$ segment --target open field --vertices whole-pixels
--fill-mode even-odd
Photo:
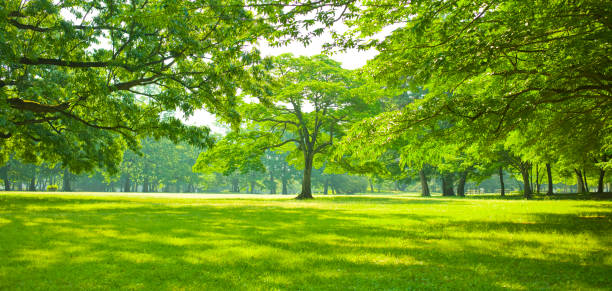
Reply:
[[[610,290],[612,279],[612,202],[608,200],[520,200],[429,198],[378,195],[362,196],[317,197],[314,201],[297,201],[278,195],[215,196],[162,194],[146,196],[118,194],[76,194],[0,193],[0,289],[131,289],[144,290],[159,289],[224,290],[317,289],[400,290],[413,289],[571,289]]]

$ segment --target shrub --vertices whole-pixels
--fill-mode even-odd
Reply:
[[[46,187],[47,191],[56,191],[58,190],[58,186],[56,185],[49,185]]]

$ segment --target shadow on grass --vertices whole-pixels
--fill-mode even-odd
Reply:
[[[282,203],[259,206],[243,201],[225,205],[172,205],[156,203],[86,199],[4,197],[0,202],[0,289],[43,289],[56,288],[79,289],[241,289],[363,289],[513,289],[554,288],[558,289],[605,288],[612,283],[608,275],[612,269],[603,260],[606,250],[585,250],[582,254],[555,252],[555,241],[524,239],[523,233],[540,233],[554,240],[560,234],[573,235],[588,234],[589,238],[609,242],[610,212],[597,211],[572,214],[534,213],[531,223],[483,221],[479,220],[453,221],[443,211],[460,201],[350,197],[333,197],[328,208],[288,207]],[[368,214],[335,207],[347,203],[379,203],[390,209]],[[430,212],[397,214],[398,208],[410,205],[434,207]],[[500,235],[491,241],[490,233],[511,234],[514,238]],[[552,252],[547,255],[540,252],[548,249]]]
[[[540,194],[533,194],[532,200],[596,200],[612,200],[612,193],[604,193],[600,194],[596,193],[556,193],[552,195]],[[466,195],[466,197],[457,197],[459,196],[447,197],[437,196],[437,198],[453,198],[462,199],[466,198],[473,199],[490,199],[513,200],[521,200],[526,198],[521,194],[515,194],[502,196],[498,194],[473,194],[469,195]]]
[[[327,196],[319,197],[314,200],[327,200],[332,201],[336,203],[361,203],[384,204],[446,204],[451,203],[456,204],[457,202],[452,202],[436,199],[425,198],[417,197],[387,197],[365,196],[367,197],[359,196],[331,196]]]

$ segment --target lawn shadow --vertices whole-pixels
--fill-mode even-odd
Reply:
[[[274,201],[262,205],[245,202],[209,205],[204,200],[189,206],[133,200],[114,200],[13,197],[3,200],[0,224],[0,271],[0,289],[30,289],[43,288],[90,289],[279,289],[301,290],[328,289],[523,289],[529,281],[530,287],[563,289],[568,286],[590,288],[610,286],[610,266],[599,260],[602,254],[586,253],[582,257],[555,255],[544,259],[514,255],[520,249],[538,249],[556,246],[521,238],[521,233],[530,232],[574,234],[589,233],[591,237],[608,242],[610,230],[610,215],[599,211],[566,214],[535,213],[533,224],[487,221],[450,221],[446,214],[429,215],[392,211],[373,214],[352,211],[341,205],[370,203],[398,207],[420,205],[443,208],[461,201],[356,197],[336,197],[332,199],[317,199],[312,205],[324,200],[332,205],[326,208],[308,207],[308,203],[289,205]],[[478,233],[499,232],[517,234],[515,239],[502,238],[489,242],[491,247],[481,247],[486,239]],[[565,285],[569,281],[575,285]]]

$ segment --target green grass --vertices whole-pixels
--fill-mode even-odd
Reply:
[[[274,290],[322,290],[493,289],[570,289],[609,290],[612,285],[612,201],[457,199],[384,196],[318,197],[313,201],[297,201],[289,199],[222,199],[114,197],[109,196],[22,194],[0,194],[0,289],[22,290],[43,289],[75,289]]]

